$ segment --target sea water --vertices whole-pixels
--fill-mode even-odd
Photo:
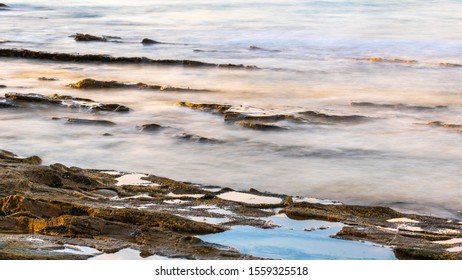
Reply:
[[[214,63],[232,63],[258,66],[261,70],[241,70],[127,65],[77,64],[0,58],[0,84],[7,86],[0,93],[12,92],[69,95],[125,105],[134,110],[128,114],[93,114],[76,110],[49,108],[0,111],[0,148],[10,150],[22,156],[40,155],[46,164],[57,162],[78,167],[150,173],[176,179],[243,190],[251,187],[264,191],[338,200],[347,203],[390,206],[401,210],[448,217],[461,217],[462,203],[462,131],[427,125],[433,121],[462,125],[462,67],[453,67],[462,64],[462,2],[456,0],[426,1],[411,0],[379,1],[351,0],[312,1],[308,0],[184,1],[50,1],[11,1],[6,2],[12,9],[0,12],[0,48],[22,48],[39,51],[124,56],[143,56],[155,59],[188,59]],[[254,131],[225,123],[223,117],[176,106],[177,101],[228,104],[255,113],[292,113],[310,110],[336,115],[361,115],[369,117],[370,121],[352,124],[339,123],[330,125],[285,123],[286,131]],[[210,89],[210,92],[184,93],[131,90],[73,90],[64,86],[84,78]],[[118,123],[112,127],[99,127],[67,125],[51,117],[102,118]],[[447,106],[436,110],[419,110],[408,108],[350,106],[352,102],[370,102],[378,104],[403,104],[411,106]],[[76,33],[122,37],[114,42],[77,42],[70,36]],[[177,140],[174,135],[188,133],[221,140],[222,144],[204,144]],[[140,133],[139,125],[157,123],[171,128],[158,133]],[[171,44],[144,46],[140,43],[144,37]],[[57,81],[38,81],[43,76],[57,79]],[[367,61],[373,57],[382,57],[385,61]],[[402,62],[415,59],[416,63]],[[113,137],[102,137],[109,132]]]

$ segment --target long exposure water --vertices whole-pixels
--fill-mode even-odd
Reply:
[[[84,64],[0,58],[0,92],[0,97],[9,92],[70,95],[110,103],[122,104],[134,109],[129,114],[91,113],[75,110],[42,107],[31,110],[0,109],[0,148],[12,151],[22,156],[39,155],[47,165],[56,162],[78,167],[144,172],[182,180],[241,189],[255,188],[264,191],[333,199],[348,203],[389,206],[403,210],[449,217],[462,217],[462,132],[458,129],[427,124],[434,121],[450,124],[462,124],[462,38],[462,2],[457,0],[426,1],[412,0],[379,1],[351,0],[312,1],[308,0],[166,1],[149,0],[125,1],[10,1],[4,2],[12,8],[0,11],[0,49],[21,48],[39,51],[122,56],[143,56],[155,59],[188,59],[214,63],[232,63],[258,66],[261,70],[248,70],[117,64]],[[255,131],[224,122],[221,116],[177,106],[178,101],[225,104],[252,114],[292,114],[305,111],[315,111],[332,115],[358,115],[369,117],[365,122],[312,123],[282,122],[285,131]],[[132,89],[86,90],[71,89],[64,86],[84,78],[210,89],[209,92],[161,92]],[[70,117],[108,119],[118,124],[110,127],[68,125],[51,117]],[[121,37],[115,42],[77,42],[70,36],[76,33]],[[189,133],[224,141],[216,144],[181,141],[173,136],[182,133]],[[170,128],[157,133],[140,133],[139,125],[156,123]],[[143,37],[174,44],[141,45]],[[42,81],[39,77],[54,77],[57,81]],[[351,102],[369,102],[364,106],[353,106]]]

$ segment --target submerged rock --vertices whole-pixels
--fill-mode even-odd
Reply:
[[[75,41],[82,41],[86,42],[91,41],[95,41],[106,42],[107,40],[106,38],[92,35],[90,34],[77,33],[73,36]]]
[[[192,134],[186,133],[180,133],[182,134],[175,135],[175,138],[182,140],[200,143],[207,144],[218,144],[223,143],[223,141],[217,139],[204,137]]]
[[[152,124],[146,124],[141,126],[141,131],[146,132],[156,132],[166,128],[158,124],[154,124],[154,123]]]
[[[314,111],[305,111],[299,113],[302,117],[304,119],[314,123],[318,122],[325,123],[357,123],[365,121],[369,119],[369,118],[364,116],[358,115],[332,115],[318,112]]]
[[[454,130],[461,132],[462,132],[462,125],[456,124],[450,124],[439,121],[431,121],[433,122],[429,122],[428,125],[433,126],[446,128]]]
[[[351,106],[364,107],[377,108],[381,108],[399,110],[415,110],[419,111],[428,110],[445,109],[448,107],[446,106],[418,106],[414,105],[398,104],[384,104],[368,102],[351,102],[350,104]]]
[[[41,81],[58,81],[58,79],[54,78],[43,77],[39,77],[38,80]]]
[[[90,54],[85,55],[64,53],[53,53],[27,50],[25,49],[0,49],[0,57],[5,57],[23,59],[27,59],[48,60],[65,62],[84,63],[108,63],[112,64],[116,63],[125,64],[147,64],[169,66],[198,67],[204,67],[211,68],[209,67],[239,69],[259,69],[257,66],[247,66],[240,64],[222,64],[208,63],[199,61],[189,60],[159,59],[157,60],[144,57],[113,57],[108,55]]]
[[[416,60],[409,59],[391,58],[373,57],[368,57],[370,58],[366,58],[358,59],[359,60],[364,60],[370,62],[377,62],[394,63],[413,64],[418,63],[418,61]]]
[[[107,120],[102,120],[86,119],[74,118],[70,118],[67,120],[67,124],[71,124],[88,125],[95,125],[108,126],[112,126],[116,125],[115,123]]]
[[[251,122],[244,121],[241,121],[237,122],[238,125],[245,128],[249,128],[254,130],[267,131],[283,131],[288,129],[286,128],[271,124],[267,124]]]
[[[462,64],[451,63],[443,62],[445,63],[441,63],[438,65],[445,67],[462,67]]]

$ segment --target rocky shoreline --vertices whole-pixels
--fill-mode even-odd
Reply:
[[[260,192],[254,189],[243,192],[215,186],[206,186],[177,181],[153,175],[82,169],[77,167],[68,167],[58,163],[48,166],[41,165],[41,159],[36,156],[21,158],[11,152],[0,150],[0,259],[86,259],[94,257],[95,253],[73,253],[65,248],[83,246],[95,249],[98,254],[113,253],[128,248],[139,251],[142,257],[154,255],[172,258],[195,259],[260,259],[260,257],[241,253],[234,248],[202,241],[201,235],[219,233],[229,230],[234,226],[246,225],[270,231],[279,226],[268,221],[277,213],[284,213],[289,219],[304,220],[317,220],[343,223],[343,228],[331,238],[358,241],[368,241],[392,248],[397,259],[462,259],[462,228],[461,221],[401,213],[389,208],[347,205],[336,202],[317,200]],[[321,230],[323,228],[309,228],[307,232]],[[222,211],[207,211],[211,207]]]

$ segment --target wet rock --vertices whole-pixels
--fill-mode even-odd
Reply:
[[[254,45],[250,45],[248,49],[252,51],[261,51],[276,52],[282,52],[279,50],[274,50],[262,48],[259,47]]]
[[[209,91],[204,89],[196,89],[175,87],[163,85],[150,85],[142,83],[133,84],[117,82],[118,81],[102,81],[91,79],[84,79],[76,83],[67,85],[68,87],[78,89],[110,89],[129,88],[145,90],[173,91],[181,92],[182,91]]]
[[[302,116],[302,118],[310,122],[319,123],[357,123],[366,121],[370,118],[364,116],[358,115],[331,115],[314,111],[306,111],[298,113]]]
[[[13,101],[20,104],[23,103],[35,103],[42,104],[57,105],[61,105],[61,101],[60,100],[45,96],[40,94],[30,93],[26,94],[9,92],[11,93],[5,93],[5,98]]]
[[[186,133],[180,133],[182,134],[175,135],[175,138],[182,140],[200,143],[207,144],[220,144],[224,142],[221,140],[210,138],[208,138],[192,134]]]
[[[130,87],[129,85],[122,83],[114,81],[100,81],[92,79],[84,79],[80,81],[76,82],[78,83],[66,85],[71,88],[82,89],[100,89],[119,88],[123,88]]]
[[[144,45],[162,44],[164,43],[160,42],[147,38],[144,38],[141,43]]]
[[[180,216],[230,218],[225,226],[242,225],[273,228],[271,224],[259,218],[271,216],[281,207],[285,207],[282,212],[295,219],[315,219],[345,222],[346,226],[334,237],[349,240],[363,240],[394,247],[396,256],[400,258],[425,259],[462,259],[462,253],[446,251],[453,246],[450,242],[435,243],[434,240],[449,240],[462,237],[462,225],[457,221],[450,223],[445,219],[399,213],[389,208],[345,205],[326,205],[317,203],[295,202],[287,196],[263,193],[253,189],[248,192],[273,197],[284,198],[284,202],[276,205],[250,205],[233,201],[223,200],[200,186],[151,175],[141,178],[154,184],[149,186],[119,186],[116,179],[124,173],[107,173],[96,170],[88,170],[56,164],[49,166],[36,166],[19,160],[12,152],[0,151],[0,254],[0,258],[21,259],[87,259],[88,255],[77,257],[56,252],[68,244],[87,246],[106,252],[113,252],[129,247],[149,255],[156,254],[194,259],[251,259],[255,258],[224,247],[204,242],[193,235],[223,232],[225,227],[194,221]],[[201,198],[185,198],[182,205],[163,203],[172,194],[202,194]],[[40,238],[42,246],[33,244],[23,236]],[[209,212],[212,207],[227,210],[222,213]],[[143,199],[149,195],[149,205]],[[115,198],[130,197],[129,201]],[[262,207],[269,207],[270,211],[263,211]]]
[[[178,102],[177,104],[178,106],[187,107],[196,110],[215,113],[219,114],[223,114],[233,106],[229,105],[214,104],[200,103],[202,104],[187,102]]]
[[[107,40],[106,38],[92,35],[90,34],[77,33],[73,36],[75,41],[82,41],[86,42],[91,41],[95,41],[106,42]]]
[[[0,109],[5,108],[11,108],[16,107],[16,105],[4,98],[0,98]]]
[[[144,57],[114,57],[107,55],[90,54],[86,55],[62,53],[54,53],[34,51],[23,49],[0,49],[0,57],[5,57],[23,59],[28,59],[47,60],[78,63],[107,63],[112,64],[116,63],[123,64],[148,64],[170,66],[197,67],[204,67],[208,68],[212,67],[238,69],[250,69],[248,70],[259,69],[255,66],[247,66],[240,64],[221,64],[207,63],[199,61],[187,60],[161,59],[157,60]]]
[[[67,123],[67,124],[86,125],[108,126],[112,126],[116,125],[114,122],[106,120],[85,119],[76,118],[68,118]]]
[[[381,108],[399,110],[414,110],[421,111],[428,110],[445,109],[448,107],[444,106],[418,106],[402,104],[383,104],[368,102],[351,102],[350,104],[351,106],[364,107],[377,108]]]
[[[0,159],[2,162],[11,163],[24,163],[28,164],[37,165],[41,164],[42,161],[40,157],[36,156],[33,156],[25,158],[21,158],[14,154],[8,151],[0,149]]]
[[[99,111],[122,112],[129,112],[131,108],[118,104],[105,104],[96,102],[90,99],[80,98],[65,95],[61,95],[55,94],[51,96],[45,96],[40,94],[28,93],[30,94],[14,93],[5,93],[6,101],[14,104],[41,104],[67,107],[74,108],[81,108],[88,109],[92,111]]]
[[[450,124],[439,121],[431,121],[433,122],[429,122],[428,125],[432,126],[445,128],[462,132],[462,125],[456,124]]]
[[[103,136],[108,137],[113,136],[113,134],[108,133],[104,133]]]
[[[445,67],[462,67],[462,64],[450,63],[444,62],[446,63],[441,63],[438,65]]]
[[[160,125],[156,124],[152,123],[154,124],[146,124],[141,126],[141,131],[146,132],[157,132],[163,129],[164,129],[164,127]]]
[[[4,85],[1,85],[0,83],[0,88],[6,88],[8,86]]]
[[[407,59],[391,58],[373,57],[369,57],[371,58],[365,58],[359,59],[357,60],[362,60],[370,62],[379,63],[377,62],[390,63],[395,63],[410,64],[414,64],[419,62],[416,60]]]
[[[264,131],[283,131],[288,129],[286,128],[271,124],[267,124],[251,122],[243,121],[238,121],[240,122],[236,122],[236,124],[242,127],[251,129],[255,130]]]
[[[231,111],[227,110],[229,111],[224,112],[224,120],[227,121],[233,122],[238,121],[242,121],[263,122],[275,122],[287,120],[293,120],[297,119],[294,116],[290,115],[279,114],[271,115],[251,115],[239,112]]]
[[[1,3],[0,4],[0,10],[9,10],[10,8],[8,5]]]
[[[41,81],[58,81],[58,79],[54,78],[43,77],[39,77],[38,80]]]

